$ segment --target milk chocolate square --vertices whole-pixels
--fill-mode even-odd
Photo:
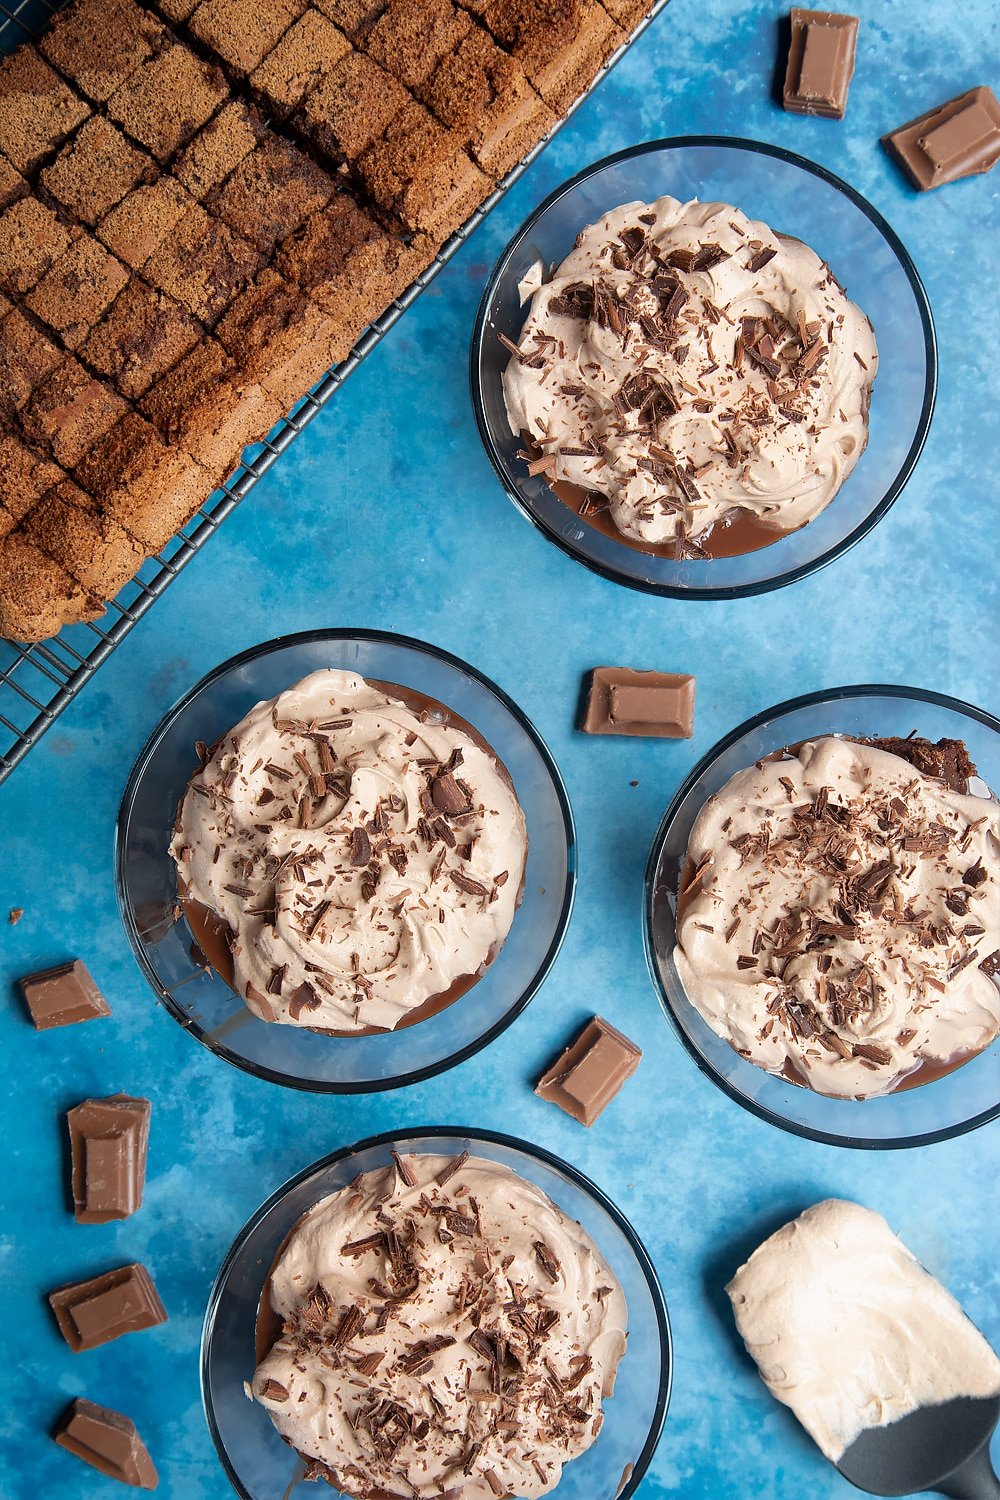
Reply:
[[[78,959],[22,978],[19,983],[33,1023],[38,1031],[110,1015],[111,1010],[83,963]]]
[[[980,86],[939,106],[883,137],[883,144],[897,160],[915,187],[922,191],[968,176],[989,172],[1000,157],[1000,105],[989,87]]]
[[[134,1263],[84,1281],[68,1285],[51,1293],[48,1298],[61,1332],[73,1352],[85,1352],[132,1332],[141,1331],[166,1321],[167,1315],[148,1272],[142,1264]]]
[[[82,1398],[76,1398],[62,1415],[53,1436],[57,1444],[104,1475],[127,1485],[152,1490],[158,1486],[158,1476],[149,1454],[132,1421],[116,1411],[95,1404]]]
[[[87,1099],[67,1113],[71,1153],[71,1178],[75,1217],[78,1223],[95,1224],[127,1218],[141,1206],[145,1178],[151,1105],[148,1100],[120,1094],[101,1099]]]
[[[844,116],[850,82],[854,71],[856,44],[859,22],[854,16],[795,8],[791,13],[791,39],[783,95],[783,107],[790,112],[839,119]]]
[[[638,1067],[642,1054],[638,1047],[601,1017],[595,1016],[540,1079],[535,1091],[538,1096],[556,1104],[579,1122],[590,1127]]]
[[[603,667],[593,669],[585,714],[580,726],[584,732],[595,734],[628,735],[640,737],[690,738],[693,732],[695,693],[695,679],[692,675],[642,671],[626,668]]]

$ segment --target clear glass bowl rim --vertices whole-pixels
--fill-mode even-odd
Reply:
[[[242,1500],[252,1500],[233,1470],[216,1421],[208,1383],[208,1352],[227,1276],[248,1237],[268,1213],[290,1192],[308,1178],[363,1151],[414,1139],[429,1140],[454,1137],[496,1145],[534,1158],[564,1176],[605,1211],[625,1237],[647,1284],[656,1313],[660,1349],[661,1379],[649,1434],[626,1485],[617,1494],[614,1500],[631,1500],[647,1471],[662,1436],[671,1394],[674,1364],[671,1326],[666,1300],[652,1259],[627,1217],[609,1197],[582,1172],[548,1149],[502,1132],[446,1126],[414,1127],[386,1131],[348,1145],[308,1165],[280,1186],[251,1216],[230,1246],[212,1286],[203,1325],[199,1365],[203,1407],[214,1446],[231,1485]]]
[[[691,134],[640,143],[592,163],[552,191],[524,221],[506,245],[491,272],[476,315],[470,351],[470,386],[472,403],[480,439],[503,490],[533,526],[571,558],[606,579],[646,593],[668,598],[714,601],[756,596],[788,585],[817,572],[853,548],[885,516],[910,479],[926,442],[936,401],[938,378],[937,340],[930,302],[918,270],[901,240],[880,212],[852,185],[827,168],[785,148],[749,138],[711,134]],[[514,249],[548,210],[585,180],[606,169],[648,153],[689,147],[722,147],[768,156],[800,168],[837,189],[865,214],[889,244],[912,288],[924,335],[926,373],[923,399],[913,441],[896,475],[880,501],[853,531],[818,557],[768,579],[745,584],[692,589],[633,578],[626,573],[583,556],[568,540],[543,524],[510,481],[504,464],[496,449],[485,415],[479,373],[489,305]]]
[[[660,1004],[673,1030],[702,1073],[735,1102],[764,1121],[801,1138],[850,1149],[877,1150],[910,1149],[955,1138],[1000,1118],[1000,1102],[966,1121],[934,1131],[902,1137],[872,1139],[860,1136],[853,1138],[797,1124],[742,1094],[723,1079],[702,1055],[677,1020],[659,975],[653,947],[652,920],[654,882],[664,842],[673,819],[693,787],[714,761],[745,736],[766,723],[794,711],[857,696],[888,697],[932,704],[973,718],[1000,735],[1000,719],[988,711],[954,697],[927,690],[889,684],[859,684],[812,692],[784,701],[749,718],[718,741],[695,765],[671,800],[654,837],[646,865],[643,889],[643,941],[648,970]]]
[[[401,633],[365,628],[332,627],[278,636],[249,648],[221,662],[184,693],[162,717],[137,756],[121,799],[115,831],[115,887],[119,912],[132,952],[148,984],[170,1015],[206,1049],[249,1075],[302,1092],[343,1095],[388,1092],[430,1079],[462,1063],[492,1043],[523,1013],[551,970],[562,947],[574,905],[577,877],[577,848],[575,822],[568,793],[556,763],[544,740],[514,700],[485,674],[447,650]],[[565,884],[556,932],[530,983],[500,1019],[477,1038],[441,1060],[388,1079],[341,1082],[298,1079],[252,1063],[219,1041],[210,1040],[161,986],[148,959],[126,891],[124,871],[127,835],[134,798],[151,756],[174,721],[197,696],[227,674],[256,659],[281,649],[327,641],[360,640],[400,646],[429,654],[473,678],[500,701],[533,743],[551,780],[563,821],[568,851]]]

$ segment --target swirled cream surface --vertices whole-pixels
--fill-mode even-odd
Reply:
[[[593,1444],[603,1422],[602,1399],[610,1395],[626,1344],[627,1308],[618,1280],[586,1233],[535,1187],[500,1164],[466,1155],[406,1155],[394,1167],[372,1171],[318,1204],[296,1226],[273,1267],[269,1298],[284,1330],[255,1372],[251,1393],[267,1409],[278,1431],[344,1493],[365,1498],[373,1491],[416,1497],[454,1495],[470,1500],[541,1496],[558,1485],[563,1465]]]
[[[961,1060],[989,1045],[1000,1029],[1000,990],[989,973],[1000,945],[1000,804],[988,797],[964,795],[915,770],[900,755],[830,735],[802,745],[795,754],[759,763],[736,774],[701,810],[690,834],[674,956],[685,993],[711,1027],[748,1060],[774,1073],[786,1073],[823,1094],[863,1098],[886,1093],[923,1065]]]
[[[493,755],[431,710],[417,711],[350,671],[321,670],[255,708],[220,741],[184,795],[171,847],[183,896],[222,920],[230,932],[234,985],[252,1012],[268,1021],[339,1031],[394,1027],[403,1017],[486,967],[508,934],[522,886],[527,847],[525,820],[506,774]]]
[[[947,1290],[923,1268],[879,1214],[847,1200],[826,1200],[812,1207],[766,1240],[740,1269],[728,1287],[736,1324],[771,1393],[790,1408],[826,1456],[836,1462],[863,1430],[892,1423],[923,1406],[938,1405],[959,1396],[982,1397],[1000,1393],[1000,1359]]]
[[[678,544],[692,556],[711,529],[744,512],[780,532],[797,529],[817,515],[834,497],[865,448],[870,392],[878,364],[872,326],[812,249],[727,205],[662,198],[650,204],[627,203],[586,228],[550,280],[535,291],[517,350],[504,371],[503,384],[511,429],[528,437],[540,454],[535,472],[605,496],[613,523],[623,535],[645,545]]]

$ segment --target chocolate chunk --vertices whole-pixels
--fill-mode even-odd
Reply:
[[[131,1486],[151,1490],[157,1487],[158,1475],[147,1450],[132,1421],[120,1413],[77,1397],[62,1415],[53,1436],[56,1443],[106,1476]]]
[[[590,1126],[637,1068],[642,1054],[638,1047],[599,1016],[595,1016],[540,1079],[535,1091],[538,1096],[556,1104],[582,1124]]]
[[[131,1264],[78,1283],[70,1284],[51,1293],[49,1299],[60,1330],[73,1352],[87,1351],[133,1331],[140,1331],[166,1321],[167,1316],[148,1271],[140,1264]]]
[[[27,976],[19,981],[32,1020],[38,1031],[110,1015],[112,1011],[82,962],[78,960]]]
[[[92,1224],[127,1218],[140,1207],[144,1188],[150,1112],[151,1106],[147,1100],[119,1094],[105,1099],[88,1099],[67,1113],[71,1149],[72,1189],[76,1222]]]
[[[690,738],[693,732],[695,689],[695,679],[692,675],[640,671],[627,668],[603,667],[593,669],[585,713],[580,726],[585,733],[627,735],[646,737]]]
[[[858,743],[866,744],[902,758],[923,775],[940,779],[951,789],[964,794],[968,792],[970,778],[978,774],[964,741],[944,738],[935,743],[914,735],[906,737],[858,738]]]
[[[981,86],[944,103],[882,137],[883,145],[897,160],[915,187],[922,191],[969,176],[988,172],[1000,158],[1000,105],[990,88]]]
[[[854,71],[856,43],[859,21],[855,16],[793,8],[791,15],[791,39],[783,91],[783,104],[786,111],[837,119],[843,118],[851,79]]]

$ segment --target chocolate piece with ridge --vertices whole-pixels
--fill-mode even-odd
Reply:
[[[110,1015],[111,1010],[83,963],[78,959],[22,978],[19,983],[36,1030],[44,1030]]]
[[[147,1450],[132,1421],[120,1413],[77,1397],[62,1415],[53,1436],[56,1443],[103,1474],[130,1486],[151,1490],[157,1487],[158,1475]]]
[[[664,673],[612,667],[593,668],[584,717],[579,727],[586,733],[671,738],[690,738],[693,732],[695,692],[695,678],[689,674]]]
[[[859,22],[856,16],[794,8],[791,12],[791,38],[782,99],[785,111],[834,119],[844,118],[850,82],[854,72],[856,44]]]
[[[540,1079],[535,1091],[538,1096],[556,1104],[580,1123],[590,1127],[638,1067],[642,1054],[638,1047],[603,1018],[595,1016]]]
[[[922,191],[969,176],[988,172],[1000,158],[1000,105],[990,88],[981,85],[931,110],[882,138],[883,144],[897,160],[915,187]]]
[[[94,1224],[127,1218],[141,1206],[145,1178],[151,1105],[148,1100],[118,1094],[104,1099],[87,1099],[67,1113],[71,1153],[71,1177],[75,1216],[77,1223]]]
[[[93,1278],[57,1289],[48,1298],[61,1332],[73,1352],[85,1352],[131,1332],[144,1330],[166,1321],[167,1315],[146,1267],[135,1263],[102,1274]]]

